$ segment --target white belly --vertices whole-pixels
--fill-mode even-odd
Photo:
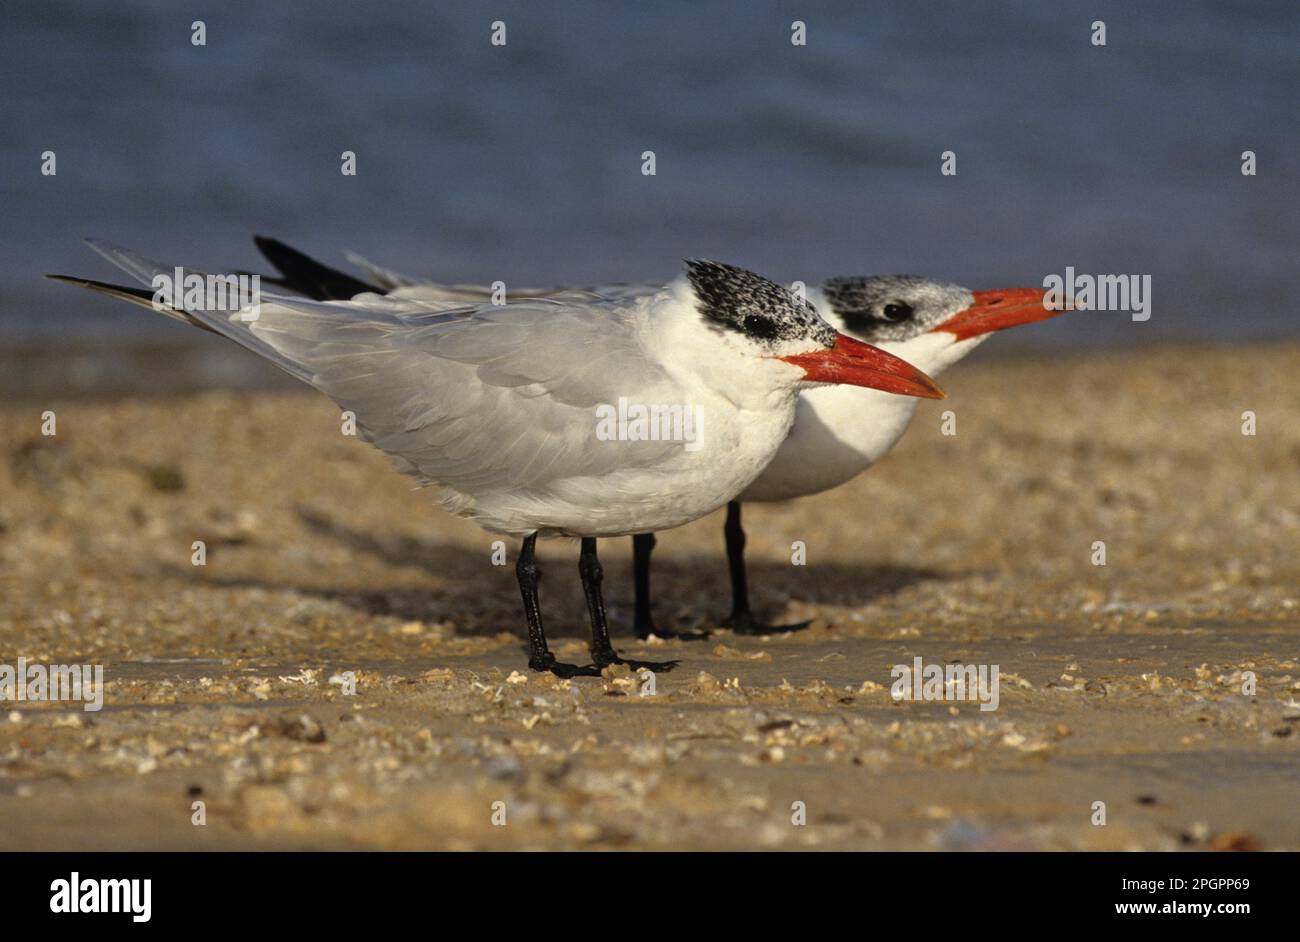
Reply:
[[[886,454],[904,433],[916,409],[918,399],[858,387],[828,386],[808,390],[799,397],[793,429],[770,464],[737,498],[742,501],[777,501],[813,494],[839,486],[857,476]]]
[[[704,444],[696,451],[676,446],[665,459],[649,467],[630,468],[596,476],[574,476],[550,482],[544,489],[491,491],[471,496],[444,488],[441,499],[445,510],[470,518],[487,530],[504,534],[579,537],[616,537],[675,528],[707,515],[733,499],[761,473],[788,434],[794,420],[796,398],[790,390],[780,407],[754,411],[738,410],[729,402],[712,402],[706,411]]]

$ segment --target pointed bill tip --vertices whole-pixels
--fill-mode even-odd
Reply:
[[[972,292],[972,305],[932,328],[933,333],[950,333],[958,340],[964,340],[1013,327],[1049,319],[1063,313],[1067,309],[1048,305],[1045,288],[1020,288],[1004,289]]]
[[[946,391],[941,387],[932,378],[925,376],[928,381],[928,394],[920,396],[918,398],[927,398],[937,400],[943,400],[947,398]]]
[[[938,400],[947,399],[946,393],[932,377],[917,368],[912,367],[913,372],[905,378],[909,388],[897,391],[901,394],[922,398]]]
[[[900,395],[932,399],[946,399],[946,393],[930,376],[906,361],[881,349],[839,333],[833,347],[780,358],[805,370],[805,381],[860,386]]]

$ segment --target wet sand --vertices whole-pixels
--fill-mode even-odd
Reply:
[[[492,536],[444,514],[364,443],[340,435],[338,409],[312,391],[6,401],[0,408],[0,663],[103,663],[107,682],[104,710],[90,714],[65,703],[0,703],[0,828],[6,849],[285,848],[1300,849],[1300,345],[976,360],[944,375],[949,401],[924,404],[901,446],[877,468],[834,493],[746,510],[753,595],[761,615],[784,622],[814,619],[807,632],[757,640],[717,630],[707,642],[631,642],[629,540],[603,543],[608,602],[626,654],[682,660],[646,697],[625,670],[569,682],[528,672],[513,564],[493,566]],[[709,629],[728,603],[719,514],[660,536],[654,580],[662,626]],[[999,709],[964,703],[892,701],[890,668],[914,659],[1000,666]],[[544,545],[542,603],[558,655],[583,661],[587,631],[573,542]],[[57,436],[39,434],[44,410],[57,413]],[[1242,411],[1256,412],[1259,433],[1242,436]],[[207,543],[206,566],[191,565],[193,541]],[[807,566],[791,565],[793,542],[807,544]],[[942,411],[956,413],[957,435],[941,434]],[[1106,542],[1106,566],[1093,565],[1095,540]],[[205,826],[192,825],[194,801],[204,801]],[[1106,826],[1094,825],[1094,802],[1105,802]],[[337,679],[354,674],[354,696]]]

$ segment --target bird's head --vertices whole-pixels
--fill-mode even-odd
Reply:
[[[745,269],[706,260],[687,260],[687,273],[696,308],[703,321],[731,350],[744,356],[752,368],[772,368],[773,375],[795,387],[829,383],[860,386],[897,394],[927,398],[943,398],[943,392],[925,373],[899,357],[835,330],[811,305],[780,285]]]
[[[823,283],[822,292],[829,316],[848,335],[870,344],[879,345],[934,374],[964,357],[994,332],[1022,324],[1044,320],[1062,312],[1044,305],[1044,289],[1018,288],[990,291],[975,291],[914,276],[839,277]]]

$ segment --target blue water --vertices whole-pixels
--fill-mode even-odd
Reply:
[[[547,284],[670,277],[680,256],[714,256],[787,280],[873,272],[914,272],[985,288],[1037,283],[1054,271],[1151,274],[1152,320],[1083,312],[1024,330],[1030,344],[1117,344],[1295,335],[1300,235],[1300,4],[1047,2],[650,4],[488,3],[8,3],[0,33],[0,336],[54,339],[70,331],[152,335],[185,328],[39,278],[46,271],[117,277],[79,241],[95,234],[166,260],[211,268],[257,265],[251,233],[274,234],[336,264],[347,247],[401,269],[453,279]],[[190,22],[205,19],[207,47],[190,45]],[[808,46],[790,45],[793,19],[807,22]],[[957,177],[939,174],[941,152],[957,152]],[[1258,176],[1241,176],[1240,153],[1257,152]],[[40,175],[42,151],[57,152],[57,177]],[[490,22],[506,22],[506,47],[489,44]],[[1094,19],[1106,21],[1107,47],[1089,43]],[[340,174],[342,151],[357,153],[357,177]],[[642,151],[656,151],[657,176],[641,175]]]

